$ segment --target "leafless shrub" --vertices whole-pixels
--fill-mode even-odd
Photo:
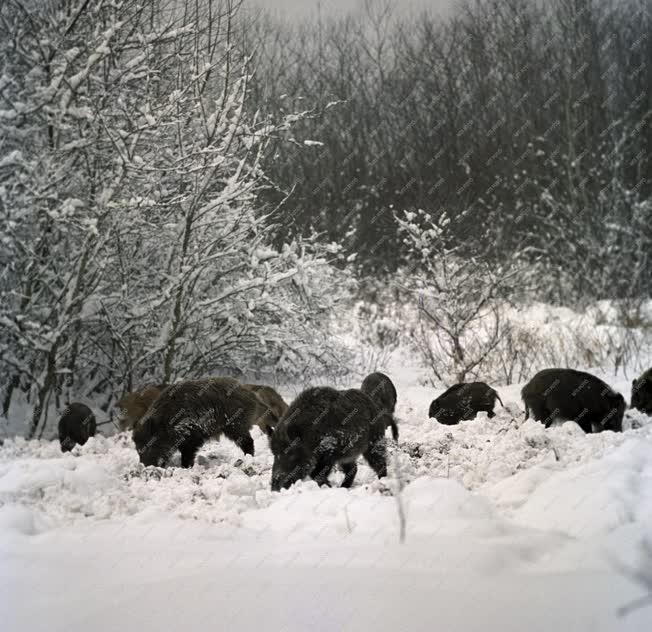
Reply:
[[[404,218],[397,218],[400,229],[413,257],[418,260],[418,265],[405,280],[417,301],[420,321],[413,331],[413,342],[436,379],[444,383],[461,382],[480,373],[496,348],[508,334],[508,327],[501,310],[519,266],[489,265],[485,258],[462,247],[448,246],[445,231],[450,221],[445,213],[435,220],[426,212],[418,213],[406,213]]]
[[[537,359],[536,349],[542,341],[528,328],[522,328],[509,321],[505,326],[504,335],[494,349],[492,353],[492,365],[496,373],[496,379],[497,383],[510,384],[524,382],[535,373],[534,367]]]

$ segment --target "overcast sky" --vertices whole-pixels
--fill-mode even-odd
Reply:
[[[316,12],[318,5],[321,5],[321,11],[325,14],[336,14],[354,9],[360,6],[363,0],[244,0],[252,4],[291,15],[306,16]],[[412,9],[430,8],[435,12],[440,12],[453,4],[456,0],[392,0],[392,4],[396,7],[396,11],[408,11]]]

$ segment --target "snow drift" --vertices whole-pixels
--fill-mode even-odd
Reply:
[[[55,442],[8,440],[0,450],[0,529],[5,620],[11,630],[171,629],[179,626],[250,629],[291,630],[389,629],[547,630],[556,625],[562,629],[641,630],[652,621],[652,608],[643,605],[622,616],[618,610],[650,592],[648,561],[641,551],[652,525],[652,422],[635,411],[628,411],[626,432],[585,435],[572,421],[547,430],[532,420],[523,422],[516,387],[500,389],[505,405],[492,420],[483,415],[454,427],[442,426],[427,418],[427,405],[434,392],[398,381],[401,442],[390,449],[390,477],[379,481],[364,463],[352,490],[319,488],[308,480],[278,494],[269,490],[272,457],[265,437],[255,429],[256,457],[244,456],[229,441],[207,443],[193,468],[142,468],[129,436],[97,437],[63,455]],[[396,492],[400,480],[404,486],[400,498],[406,517],[406,540],[400,545]]]

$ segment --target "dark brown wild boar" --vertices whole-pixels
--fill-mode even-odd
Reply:
[[[200,447],[210,438],[218,439],[223,434],[237,445],[247,454],[254,455],[254,443],[250,433],[252,425],[266,423],[263,419],[274,414],[249,390],[244,388],[237,380],[230,378],[206,378],[186,381],[166,387],[135,426],[133,432],[133,439],[143,465],[164,465],[177,448],[181,453],[181,463],[183,467],[191,467],[194,463],[195,456]],[[275,426],[276,420],[271,419],[270,424]]]
[[[393,439],[398,442],[399,433],[397,422],[394,416],[395,409],[397,401],[397,391],[391,379],[385,374],[378,372],[374,372],[367,376],[363,381],[360,390],[368,395],[376,404],[380,409],[387,413],[388,425],[391,427]]]
[[[158,397],[166,386],[164,383],[157,385],[148,385],[137,391],[127,393],[114,405],[119,409],[118,420],[119,427],[121,431],[133,429],[138,420],[142,417],[151,405]]]
[[[262,418],[263,422],[261,428],[269,437],[273,429],[272,421],[280,419],[284,415],[288,408],[287,404],[276,390],[270,386],[257,384],[242,384],[243,387],[253,392],[261,401],[265,405],[271,410],[272,415]]]
[[[270,444],[274,457],[271,486],[273,492],[289,487],[297,481],[309,476],[319,484],[328,484],[328,477],[334,466],[339,464],[344,472],[342,487],[351,487],[357,472],[356,460],[361,454],[380,478],[387,476],[385,431],[387,424],[387,414],[380,410],[366,394],[356,389],[340,391],[327,387],[314,387],[303,391],[291,404],[286,414],[277,425],[270,439]]]
[[[484,382],[471,382],[453,385],[441,395],[431,402],[429,410],[429,417],[434,418],[440,423],[448,425],[458,424],[462,420],[470,420],[475,418],[478,412],[487,412],[489,418],[495,417],[494,409],[496,400],[503,404],[497,392]]]
[[[82,403],[76,402],[72,402],[65,409],[58,423],[58,436],[62,452],[70,451],[77,444],[84,445],[90,437],[95,435],[97,425],[95,416],[89,407]]]
[[[632,381],[631,403],[631,407],[644,413],[652,416],[652,368],[646,371],[638,378]]]
[[[595,376],[588,373],[571,369],[553,368],[540,371],[523,387],[521,393],[526,409],[526,420],[531,412],[535,420],[540,421],[548,428],[556,419],[573,420],[587,433],[595,433],[604,430],[622,431],[622,421],[626,406],[624,398],[604,382]]]

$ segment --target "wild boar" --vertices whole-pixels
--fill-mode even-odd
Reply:
[[[391,427],[393,439],[397,442],[399,437],[398,426],[394,414],[397,401],[397,391],[391,379],[385,374],[378,372],[374,372],[367,376],[363,381],[360,390],[366,394],[376,403],[377,407],[387,413],[387,418],[389,426]]]
[[[631,403],[631,407],[636,409],[648,415],[652,415],[652,368],[644,372],[639,378],[632,381]]]
[[[137,391],[127,393],[116,403],[116,407],[119,409],[118,420],[119,427],[121,431],[133,429],[138,420],[142,417],[151,405],[158,397],[166,386],[164,383],[157,385],[148,385]]]
[[[71,402],[65,409],[58,423],[58,433],[60,445],[63,452],[71,451],[75,444],[84,445],[90,437],[95,435],[97,425],[95,416],[89,407],[83,403],[75,402]]]
[[[531,412],[535,420],[540,421],[548,428],[555,419],[574,420],[586,433],[597,432],[604,430],[622,431],[622,420],[626,406],[624,398],[600,379],[588,373],[571,369],[553,368],[540,371],[522,388],[521,394],[526,409],[525,420]]]
[[[257,384],[243,384],[242,386],[255,394],[261,402],[271,410],[272,416],[261,417],[262,422],[261,429],[270,437],[273,429],[271,422],[279,419],[284,415],[288,408],[287,404],[276,390],[270,386]]]
[[[133,432],[133,439],[143,465],[164,465],[176,449],[180,450],[182,467],[191,467],[194,463],[195,456],[200,447],[210,438],[218,439],[223,434],[241,448],[245,454],[254,454],[254,443],[249,431],[254,423],[266,423],[259,418],[273,417],[273,413],[249,390],[244,388],[237,380],[230,378],[206,378],[186,381],[166,387],[135,426]],[[273,418],[269,422],[274,426],[277,420]]]
[[[327,387],[313,387],[302,392],[291,404],[286,414],[277,425],[270,439],[270,444],[274,457],[271,486],[272,491],[288,488],[295,482],[309,476],[320,485],[328,484],[328,476],[335,465],[339,464],[344,472],[342,487],[351,487],[357,472],[356,460],[361,454],[380,478],[387,475],[385,431],[388,424],[385,412],[377,408],[373,401],[362,391],[355,389],[340,391]]]
[[[458,424],[462,420],[470,420],[475,418],[478,412],[487,412],[489,418],[495,417],[494,410],[496,399],[503,405],[498,393],[484,382],[457,383],[448,389],[441,395],[431,402],[429,410],[429,417],[434,418],[440,423],[448,425]]]

